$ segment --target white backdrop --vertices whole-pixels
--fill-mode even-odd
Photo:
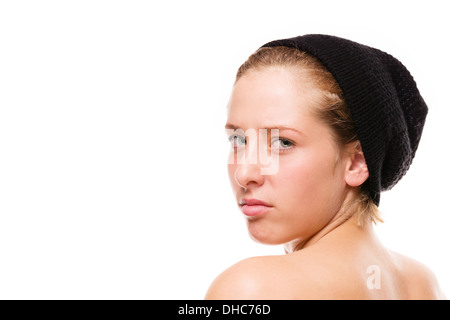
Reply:
[[[413,75],[430,109],[421,144],[410,171],[394,189],[382,195],[380,208],[386,221],[376,229],[386,246],[424,262],[435,272],[446,294],[450,294],[449,222],[450,214],[448,199],[450,175],[448,167],[449,151],[449,23],[443,1],[378,1],[374,3],[355,1],[89,1],[0,1],[0,299],[201,299],[213,278],[230,265],[249,256],[283,253],[283,248],[258,245],[248,238],[244,220],[234,204],[226,172],[228,146],[224,132],[225,109],[237,67],[258,47],[271,40],[309,33],[326,33],[348,38],[389,52],[405,64]]]

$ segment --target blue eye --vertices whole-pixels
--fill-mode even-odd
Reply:
[[[236,147],[243,146],[246,144],[246,138],[242,136],[236,134],[232,134],[228,139],[230,142],[232,146],[232,147]]]
[[[287,139],[283,138],[277,138],[273,140],[272,139],[271,147],[272,149],[285,150],[291,149],[294,145],[295,144],[291,141]]]

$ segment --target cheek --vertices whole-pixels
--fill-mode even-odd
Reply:
[[[296,157],[292,157],[287,159],[281,159],[278,174],[279,180],[291,190],[303,191],[309,194],[313,193],[322,187],[327,185],[333,175],[333,167],[331,162],[319,155],[314,154],[310,155],[304,155]]]
[[[278,174],[272,177],[271,186],[277,200],[278,214],[269,226],[253,226],[258,231],[267,229],[277,243],[286,243],[295,239],[304,239],[308,238],[317,232],[326,225],[337,211],[339,207],[338,194],[333,176],[333,166],[326,162],[301,160],[296,161],[280,163],[280,168]]]
[[[304,215],[310,214],[316,216],[323,213],[329,213],[335,205],[340,193],[343,179],[335,169],[335,161],[330,156],[326,157],[319,153],[311,153],[313,154],[304,155],[287,159],[280,159],[280,166],[276,181],[274,181],[274,190],[278,190],[278,197],[283,199],[283,206],[286,205],[288,211],[293,212],[297,212],[301,211]]]

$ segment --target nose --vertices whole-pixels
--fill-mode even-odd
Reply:
[[[253,186],[258,186],[262,185],[264,181],[264,177],[261,173],[260,166],[256,164],[245,163],[237,165],[234,175],[234,179],[239,186],[245,189],[249,189]]]
[[[251,130],[246,131],[247,142],[244,150],[237,157],[237,164],[235,168],[234,177],[235,181],[241,188],[245,189],[249,189],[252,185],[257,186],[262,185],[264,181],[264,177],[262,174],[262,165],[258,156],[258,152],[259,148],[264,147],[259,145],[256,133]]]

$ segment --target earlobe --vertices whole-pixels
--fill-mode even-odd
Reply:
[[[351,155],[349,159],[348,165],[346,169],[345,176],[345,180],[348,185],[353,187],[357,187],[363,184],[367,180],[369,176],[369,172],[367,166],[364,155],[361,149],[359,142]]]

